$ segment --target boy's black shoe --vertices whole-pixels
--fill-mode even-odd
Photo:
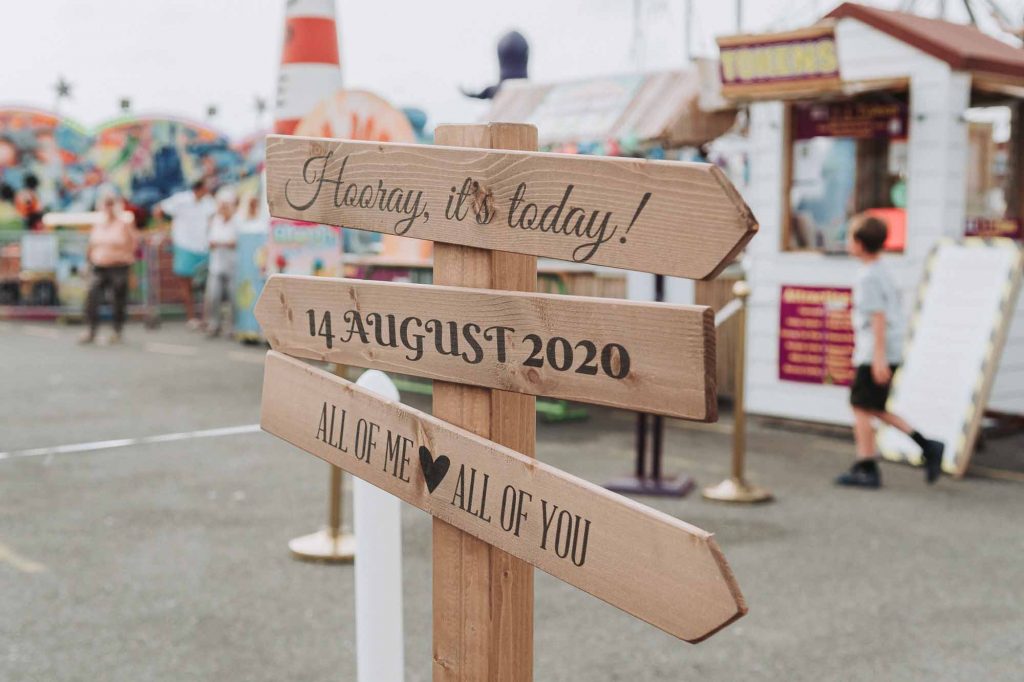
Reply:
[[[940,477],[942,470],[942,461],[944,449],[944,443],[934,440],[925,440],[925,444],[922,448],[926,480],[927,484],[934,484],[936,480]]]
[[[879,469],[875,460],[861,460],[854,463],[850,470],[838,476],[835,480],[836,485],[878,489],[881,485],[881,478]]]

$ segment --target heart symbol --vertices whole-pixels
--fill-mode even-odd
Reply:
[[[419,451],[419,455],[421,466],[426,484],[429,492],[431,493],[438,487],[445,477],[450,467],[450,461],[447,456],[441,455],[434,459],[429,449],[424,446],[420,446]]]

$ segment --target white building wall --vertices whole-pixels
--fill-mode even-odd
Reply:
[[[989,410],[1007,414],[1024,415],[1024,292],[1019,294],[1016,309],[1009,331],[989,402]]]
[[[905,254],[885,256],[902,292],[907,312],[912,307],[925,258],[938,237],[961,235],[964,223],[967,129],[960,116],[969,103],[970,83],[968,75],[952,72],[948,65],[857,21],[844,18],[836,27],[841,75],[845,81],[906,77],[910,78],[910,137],[908,155],[908,240]],[[752,241],[745,264],[752,291],[747,344],[747,396],[749,412],[790,418],[842,424],[851,422],[847,388],[778,380],[779,336],[779,299],[782,285],[852,287],[857,263],[849,257],[782,251],[784,104],[777,102],[751,104],[751,188],[745,197],[760,224],[760,232]]]

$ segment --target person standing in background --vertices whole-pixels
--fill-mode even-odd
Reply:
[[[171,236],[173,251],[173,272],[178,277],[181,294],[183,298],[189,328],[195,330],[202,329],[202,322],[196,312],[193,299],[194,280],[202,266],[207,262],[209,251],[208,232],[211,220],[216,211],[216,204],[211,196],[207,180],[203,179],[194,183],[191,189],[173,195],[157,205],[156,216],[168,215],[172,218]]]
[[[261,214],[261,201],[259,195],[254,194],[249,196],[245,204],[244,208],[239,211],[241,215],[239,229],[244,232],[265,232],[267,228],[265,218]]]
[[[225,302],[232,304],[232,310],[228,324],[229,330],[234,322],[233,305],[233,285],[235,269],[235,256],[240,218],[238,208],[238,201],[234,190],[225,186],[217,192],[216,199],[217,212],[211,220],[209,234],[209,263],[204,300],[205,304],[205,315],[208,337],[213,338],[220,335],[222,331],[223,306]]]
[[[91,229],[88,243],[87,258],[92,268],[91,279],[86,301],[86,320],[89,328],[80,336],[80,343],[92,343],[95,339],[99,321],[99,307],[106,292],[111,291],[113,332],[109,339],[110,343],[120,343],[126,316],[127,298],[130,268],[135,261],[135,254],[138,243],[138,236],[132,220],[126,218],[113,190],[103,189],[96,204],[102,215]]]

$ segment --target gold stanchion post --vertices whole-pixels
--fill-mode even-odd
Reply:
[[[330,464],[328,524],[326,528],[311,534],[295,538],[289,542],[289,549],[294,558],[307,561],[329,563],[350,563],[354,561],[355,553],[355,537],[350,533],[343,533],[342,528],[342,469]],[[345,366],[338,365],[334,372],[339,376],[344,376]]]
[[[735,363],[734,412],[731,476],[717,485],[706,488],[701,493],[707,499],[726,502],[753,503],[769,501],[773,497],[770,491],[748,483],[745,478],[746,420],[744,397],[745,392],[746,326],[747,300],[751,291],[746,282],[741,280],[734,284],[733,293],[740,302],[740,307],[735,316],[737,336]]]

